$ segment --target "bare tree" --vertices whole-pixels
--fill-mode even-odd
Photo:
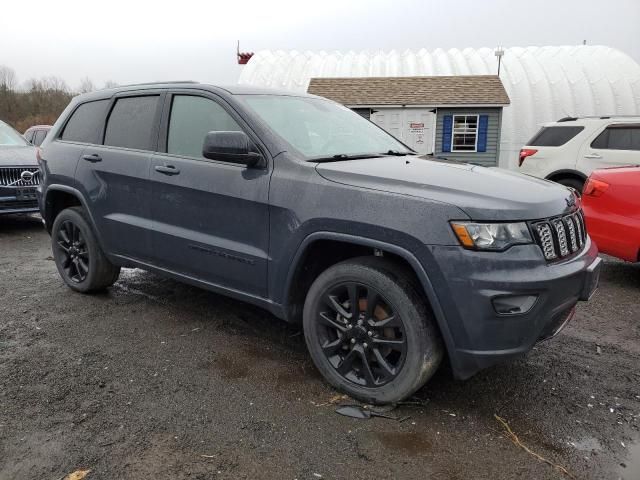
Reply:
[[[48,91],[63,92],[69,92],[69,88],[64,80],[58,77],[54,76],[50,76],[48,77],[43,77],[41,80],[43,88]]]
[[[62,79],[53,76],[27,80],[19,89],[15,74],[10,68],[0,67],[0,119],[6,121],[20,131],[24,131],[27,127],[37,124],[52,124],[70,101],[72,96],[67,85]]]
[[[6,91],[11,90],[15,90],[17,86],[17,78],[14,70],[6,66],[0,64],[0,89]]]
[[[88,78],[90,77],[84,77],[81,81],[78,91],[80,93],[87,93],[96,90],[94,83]]]

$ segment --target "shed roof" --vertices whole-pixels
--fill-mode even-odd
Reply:
[[[422,76],[400,77],[355,77],[311,78],[308,89],[309,93],[325,97],[348,106],[399,105],[426,105],[430,106],[455,105],[508,105],[510,100],[499,77],[495,75],[464,75],[462,76]]]

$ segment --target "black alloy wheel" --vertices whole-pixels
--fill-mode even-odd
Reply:
[[[111,263],[100,247],[87,216],[83,208],[75,206],[64,209],[55,217],[51,230],[51,241],[53,257],[60,275],[64,282],[72,289],[79,292],[86,293],[99,291],[113,284],[118,278],[121,268]]]
[[[69,220],[65,220],[61,225],[57,233],[57,246],[62,257],[61,265],[64,271],[70,280],[76,283],[83,282],[88,276],[90,266],[89,251],[85,240],[79,227]]]
[[[387,384],[395,378],[401,370],[407,354],[407,338],[402,320],[381,293],[371,286],[355,282],[344,282],[330,289],[318,304],[316,313],[317,321],[316,326],[318,339],[323,353],[338,374],[348,381],[363,387],[374,388]]]

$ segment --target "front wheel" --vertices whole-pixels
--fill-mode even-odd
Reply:
[[[60,275],[66,284],[74,290],[85,293],[101,290],[113,284],[119,276],[120,269],[109,262],[99,245],[82,208],[78,207],[71,207],[60,212],[54,221],[51,234],[53,256]]]
[[[385,259],[365,257],[336,264],[321,274],[311,286],[305,302],[303,320],[306,343],[316,367],[333,386],[355,398],[365,402],[380,404],[397,402],[408,397],[423,385],[437,370],[443,355],[443,348],[439,333],[429,309],[404,271]]]

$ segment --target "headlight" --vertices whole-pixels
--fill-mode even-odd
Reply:
[[[513,223],[486,223],[464,222],[452,222],[451,224],[454,231],[461,244],[466,248],[481,250],[504,250],[514,245],[523,244],[528,244],[533,242],[531,235],[525,222]]]

